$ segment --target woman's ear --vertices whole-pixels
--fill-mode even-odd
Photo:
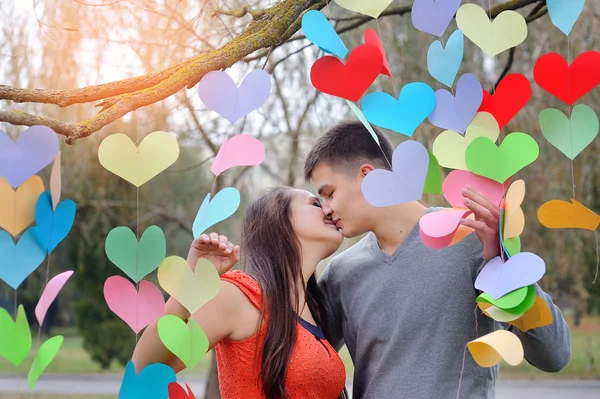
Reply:
[[[369,164],[362,164],[360,168],[360,176],[363,178],[369,173],[374,170],[375,170],[375,167],[373,165]]]

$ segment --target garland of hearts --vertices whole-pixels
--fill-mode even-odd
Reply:
[[[524,228],[524,214],[521,207],[525,194],[524,180],[513,181],[513,176],[538,158],[540,149],[534,138],[522,132],[510,133],[496,146],[500,131],[528,103],[532,93],[528,79],[521,74],[507,74],[492,94],[484,90],[475,75],[467,73],[459,78],[454,91],[434,90],[423,82],[405,83],[397,97],[384,92],[365,93],[380,74],[392,76],[381,41],[374,31],[368,30],[369,41],[349,51],[324,15],[312,9],[303,16],[302,27],[305,36],[326,53],[312,65],[310,73],[311,84],[319,91],[343,99],[379,145],[370,123],[412,138],[416,129],[427,119],[435,126],[445,129],[434,141],[431,152],[414,140],[404,141],[394,150],[391,171],[377,169],[363,180],[362,192],[372,206],[384,207],[421,199],[426,190],[440,173],[440,165],[452,170],[440,185],[442,193],[453,209],[425,215],[419,222],[421,239],[431,248],[443,248],[455,244],[474,231],[460,224],[461,219],[473,216],[463,203],[462,189],[469,185],[486,194],[501,210],[499,229],[501,254],[484,267],[473,285],[483,293],[475,301],[482,312],[495,321],[509,323],[523,332],[552,323],[552,316],[545,302],[535,295],[534,285],[545,273],[545,261],[535,254],[521,251],[520,237]],[[503,11],[492,21],[485,10],[476,4],[461,4],[461,0],[415,0],[411,14],[413,26],[417,29],[441,38],[455,14],[458,29],[450,35],[446,47],[438,39],[430,45],[427,55],[428,70],[433,78],[452,89],[462,61],[465,35],[491,58],[520,44],[527,38],[527,22],[516,11]],[[534,69],[534,78],[541,87],[570,105],[600,83],[600,52],[590,51],[578,56],[570,67],[560,55],[552,53],[540,57]],[[539,114],[542,134],[555,146],[573,160],[598,134],[598,119],[594,111],[586,105],[577,105],[568,119],[558,110],[548,109]],[[514,366],[522,362],[524,355],[522,344],[516,335],[499,329],[466,344],[475,362],[482,367],[495,366],[502,359]],[[571,203],[555,200],[547,202],[538,211],[539,220],[548,228],[581,228],[596,230],[600,224],[600,217],[573,198]],[[548,0],[547,6],[553,23],[567,35],[583,9],[584,1]],[[379,1],[335,0],[342,7],[377,19],[391,1]],[[570,141],[563,139],[569,133]]]

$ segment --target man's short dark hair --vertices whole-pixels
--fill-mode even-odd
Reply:
[[[364,163],[369,163],[378,168],[391,170],[389,163],[392,159],[393,147],[389,139],[375,127],[373,128],[379,140],[381,147],[377,145],[367,128],[359,121],[345,121],[335,125],[319,138],[307,156],[304,167],[304,174],[306,181],[310,179],[315,168],[321,164],[325,164],[337,171],[354,175],[358,167]]]

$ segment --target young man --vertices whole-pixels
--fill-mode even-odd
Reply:
[[[536,285],[536,292],[548,305],[553,315],[553,324],[523,333],[509,325],[500,325],[481,313],[475,302],[478,293],[473,283],[486,261],[499,254],[498,222],[500,209],[477,191],[464,189],[465,205],[475,213],[475,220],[463,220],[464,225],[475,229],[476,234],[472,234],[453,246],[443,249],[432,249],[425,246],[420,239],[418,223],[421,216],[438,209],[424,207],[417,201],[384,208],[372,207],[365,199],[361,190],[362,178],[375,169],[390,169],[387,161],[392,159],[393,148],[386,136],[377,131],[381,149],[360,122],[345,122],[335,126],[319,139],[307,157],[304,170],[306,180],[311,180],[322,199],[324,210],[348,239],[368,233],[360,242],[334,258],[318,282],[326,298],[328,329],[333,345],[338,351],[345,342],[355,365],[353,395],[354,399],[382,399],[387,398],[426,399],[453,398],[457,396],[460,381],[460,398],[494,398],[498,367],[480,368],[465,350],[467,342],[500,328],[509,329],[517,335],[523,344],[526,360],[538,369],[548,372],[557,372],[567,364],[570,358],[570,339],[568,325],[548,295]]]

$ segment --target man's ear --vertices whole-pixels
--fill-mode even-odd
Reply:
[[[360,177],[364,178],[368,173],[369,173],[376,169],[375,168],[373,165],[369,164],[363,164],[362,166],[361,164],[359,171]]]

